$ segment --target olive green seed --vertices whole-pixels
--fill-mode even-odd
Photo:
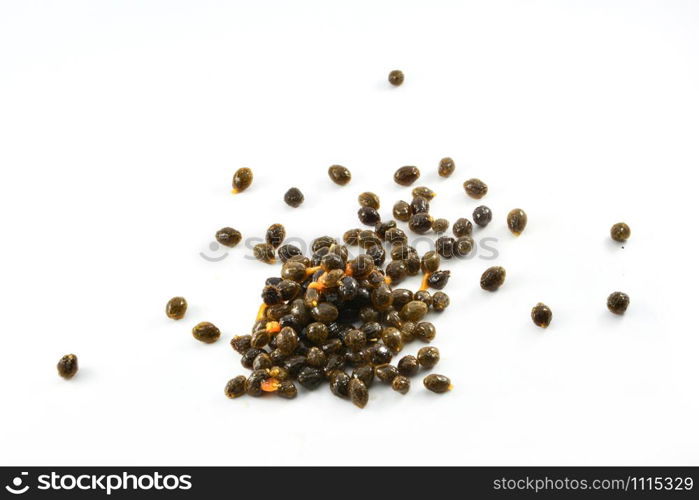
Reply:
[[[482,275],[480,281],[480,285],[483,290],[492,292],[496,291],[504,284],[506,276],[506,270],[502,267],[498,266],[494,266],[487,269]]]
[[[475,199],[480,199],[484,197],[488,192],[488,188],[486,184],[481,180],[476,178],[472,178],[464,182],[463,186],[465,191],[467,195]]]
[[[207,343],[212,343],[216,341],[220,338],[220,330],[216,326],[209,322],[201,322],[195,326],[192,330],[192,334],[194,338],[202,342]]]
[[[169,300],[166,306],[166,313],[167,317],[173,319],[178,320],[183,318],[186,312],[187,308],[187,303],[184,297],[174,297]]]
[[[415,182],[420,176],[420,172],[418,168],[414,166],[403,166],[396,170],[394,177],[394,181],[398,184],[404,186],[409,186]]]
[[[441,159],[438,168],[438,172],[439,176],[444,177],[448,177],[452,175],[455,170],[455,164],[451,157],[446,157]]]
[[[351,172],[346,168],[342,166],[338,165],[334,165],[328,168],[328,172],[330,179],[335,183],[341,186],[343,186],[349,183],[351,179]]]
[[[630,238],[631,232],[630,227],[625,223],[621,222],[613,225],[610,232],[611,238],[615,241],[620,242],[624,242]]]
[[[424,386],[429,390],[433,392],[441,394],[450,391],[453,387],[449,378],[445,376],[437,374],[430,374],[423,379]]]
[[[251,169],[247,168],[239,168],[234,174],[232,184],[234,194],[240,193],[250,187],[253,181],[253,174]]]
[[[510,230],[514,235],[519,236],[524,230],[527,224],[528,219],[526,213],[521,209],[517,208],[510,211],[507,216],[507,225]]]
[[[247,377],[240,375],[230,380],[226,385],[224,391],[225,394],[228,398],[233,399],[241,396],[245,394],[246,390],[246,383]]]
[[[402,71],[400,70],[393,70],[389,73],[388,78],[388,80],[391,85],[396,86],[400,86],[404,81],[404,75]]]

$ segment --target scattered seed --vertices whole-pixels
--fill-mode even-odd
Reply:
[[[432,229],[435,233],[440,234],[445,232],[448,231],[450,225],[448,220],[442,218],[438,218],[433,221],[432,225]]]
[[[504,268],[499,266],[494,266],[487,269],[482,275],[480,281],[481,289],[493,292],[499,289],[504,284],[506,276],[506,272]]]
[[[192,330],[192,334],[194,338],[202,342],[207,343],[212,343],[216,341],[220,338],[220,330],[216,326],[209,322],[201,322],[196,325]]]
[[[444,393],[450,391],[453,387],[449,378],[445,376],[436,374],[431,374],[426,376],[423,382],[426,388],[431,391],[437,393]]]
[[[432,323],[428,322],[421,322],[416,325],[414,332],[415,338],[416,338],[424,342],[431,342],[436,336],[436,329]]]
[[[402,376],[411,377],[417,374],[420,366],[416,357],[411,355],[407,355],[400,359],[397,365],[398,371]]]
[[[331,180],[338,185],[343,186],[349,183],[351,179],[351,172],[346,168],[342,166],[338,165],[334,165],[329,168],[328,173]]]
[[[291,207],[296,208],[300,206],[304,201],[304,196],[302,192],[296,187],[292,187],[285,193],[284,198],[285,203]]]
[[[473,219],[476,224],[481,227],[485,227],[491,222],[492,218],[492,213],[490,209],[486,206],[479,206],[474,209],[473,215]]]
[[[253,253],[254,257],[258,260],[272,265],[275,261],[275,247],[268,243],[259,243],[253,247]]]
[[[388,80],[391,85],[396,86],[400,86],[404,81],[404,75],[402,71],[400,70],[393,70],[389,73],[388,78]]]
[[[394,204],[393,209],[393,215],[396,219],[400,221],[405,222],[409,221],[412,214],[411,207],[406,201],[400,200]]]
[[[174,297],[169,300],[166,306],[166,313],[167,317],[173,319],[178,320],[183,318],[186,312],[187,308],[187,303],[184,297]]]
[[[524,230],[527,224],[527,214],[521,209],[516,208],[510,211],[507,216],[507,225],[510,230],[514,235],[519,236]]]
[[[430,346],[425,346],[420,349],[417,354],[417,358],[419,365],[426,369],[431,369],[435,367],[438,363],[440,359],[440,355],[439,351],[436,347]]]
[[[398,184],[404,186],[408,186],[414,183],[420,176],[420,172],[418,168],[414,166],[403,166],[396,170],[394,177],[394,181]]]
[[[57,370],[59,375],[65,379],[70,379],[75,376],[79,369],[77,356],[74,354],[67,354],[61,358],[57,364]]]
[[[427,281],[428,286],[435,289],[440,290],[446,287],[450,277],[450,271],[446,270],[440,270],[430,274]]]
[[[488,191],[487,185],[479,179],[473,178],[464,182],[463,186],[467,194],[471,197],[475,199],[480,199],[486,195]]]
[[[379,197],[375,193],[369,192],[363,192],[358,197],[358,201],[361,207],[370,207],[377,210],[380,208],[380,201]]]
[[[235,172],[232,183],[233,191],[234,194],[240,193],[250,187],[253,181],[253,174],[251,169],[247,168],[240,168]]]
[[[424,186],[420,186],[416,187],[412,190],[412,196],[415,198],[419,197],[424,198],[427,200],[432,200],[437,194],[429,188]]]
[[[367,206],[362,206],[358,211],[358,217],[361,222],[366,225],[373,226],[380,222],[381,218],[379,212],[374,208]]]
[[[410,380],[404,376],[400,375],[395,377],[391,383],[392,389],[397,392],[404,395],[408,393],[410,388]]]
[[[418,234],[424,234],[430,231],[432,227],[433,220],[431,216],[427,213],[418,213],[411,216],[409,220],[409,228],[414,232]]]
[[[552,320],[552,312],[549,307],[542,303],[538,303],[532,308],[531,313],[531,317],[534,324],[542,328],[547,328]]]
[[[446,157],[441,159],[439,165],[438,170],[438,174],[442,177],[448,177],[452,175],[455,169],[455,164],[451,157]]]
[[[228,227],[224,227],[216,232],[215,238],[219,244],[229,247],[234,247],[239,244],[242,239],[242,235],[238,230]]]
[[[265,236],[266,242],[276,248],[280,246],[286,236],[286,232],[284,226],[281,224],[272,224],[268,229]]]
[[[456,241],[454,238],[447,236],[442,236],[435,241],[435,248],[437,253],[442,257],[447,259],[451,259],[455,254],[455,247]]]
[[[459,257],[465,257],[469,255],[473,250],[475,246],[475,242],[471,236],[462,236],[457,239],[455,245],[455,255]]]
[[[450,302],[449,296],[445,293],[440,291],[436,291],[432,297],[432,306],[433,310],[437,312],[441,312],[445,310],[449,306]]]
[[[472,223],[468,219],[464,218],[459,218],[454,224],[452,229],[454,234],[457,238],[465,236],[468,236],[472,234]]]
[[[350,399],[354,405],[360,408],[364,408],[368,402],[368,390],[365,384],[360,380],[356,378],[352,378],[349,383],[348,388],[349,395]]]
[[[225,395],[229,398],[233,399],[241,396],[245,394],[246,390],[246,382],[247,378],[241,375],[234,378],[229,381],[226,385],[224,391]]]
[[[613,225],[610,232],[611,238],[615,241],[620,242],[624,242],[630,237],[631,233],[630,227],[625,223],[621,222]]]
[[[610,311],[615,314],[620,315],[624,314],[628,307],[630,303],[630,299],[628,295],[624,293],[616,291],[610,294],[607,300],[607,306]]]

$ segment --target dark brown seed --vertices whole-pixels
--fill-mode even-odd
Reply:
[[[436,271],[439,269],[441,262],[440,255],[435,251],[427,251],[423,256],[421,260],[421,268],[424,273],[431,273]]]
[[[263,288],[261,295],[263,302],[267,305],[276,305],[282,303],[283,301],[282,295],[280,289],[276,286],[268,285]]]
[[[457,257],[465,257],[469,255],[473,251],[475,244],[473,238],[470,236],[462,236],[457,239],[455,244],[454,253]]]
[[[450,300],[447,294],[438,290],[432,297],[432,306],[433,310],[437,312],[441,312],[445,310],[450,304]]]
[[[381,241],[378,235],[374,231],[368,230],[361,230],[358,236],[358,242],[359,246],[365,249],[368,249],[372,247],[381,245]]]
[[[277,395],[285,399],[294,399],[297,395],[297,389],[293,381],[289,380],[285,380],[280,382],[276,392]]]
[[[403,348],[402,341],[402,336],[400,330],[392,326],[384,328],[381,337],[383,344],[393,352],[399,352]]]
[[[442,177],[449,177],[454,172],[455,168],[455,164],[451,157],[446,157],[441,159],[438,169],[438,174]]]
[[[436,336],[436,329],[432,323],[428,322],[421,322],[416,325],[414,333],[415,337],[416,338],[424,342],[431,342]]]
[[[413,300],[404,306],[401,310],[401,317],[406,320],[414,322],[420,321],[426,315],[428,311],[428,307],[424,302],[417,300]]]
[[[311,314],[315,320],[324,323],[330,323],[336,320],[339,313],[337,307],[329,303],[321,303],[311,309]]]
[[[351,175],[350,171],[346,168],[342,166],[338,165],[334,165],[329,167],[328,174],[332,181],[337,184],[343,186],[349,183],[351,179]]]
[[[290,206],[296,208],[302,204],[304,200],[304,196],[302,192],[296,187],[292,187],[285,193],[284,198],[285,203]]]
[[[431,346],[427,346],[422,348],[418,351],[417,358],[419,365],[426,369],[431,369],[436,366],[440,359],[440,355],[439,350],[435,347]]]
[[[272,224],[268,229],[265,236],[266,242],[276,248],[280,246],[286,236],[286,232],[284,226],[281,224]]]
[[[418,234],[424,234],[430,231],[432,227],[433,219],[428,213],[418,213],[411,216],[409,220],[409,228],[414,232]]]
[[[427,200],[432,200],[437,194],[429,188],[424,186],[419,186],[421,187],[416,187],[412,190],[412,194],[414,198],[419,197],[425,198]]]
[[[630,303],[630,299],[628,295],[624,293],[616,291],[612,293],[607,300],[607,306],[610,311],[615,314],[620,315],[624,314],[628,307]]]
[[[507,218],[507,225],[510,230],[514,235],[519,236],[524,230],[527,224],[527,214],[521,209],[513,209],[508,213]]]
[[[457,238],[465,236],[471,235],[472,231],[472,223],[468,219],[464,218],[459,218],[454,224],[452,229],[454,234]]]
[[[419,256],[415,253],[409,255],[403,260],[408,276],[415,276],[420,273],[421,261]]]
[[[381,240],[386,240],[386,233],[391,230],[397,229],[396,221],[392,220],[387,221],[378,223],[375,227],[375,231],[378,236]]]
[[[394,260],[403,260],[407,259],[410,255],[417,254],[416,249],[408,245],[400,244],[396,244],[391,250],[391,258]]]
[[[260,354],[264,353],[265,351],[255,348],[249,348],[241,357],[241,364],[244,368],[251,369],[254,363],[255,358]]]
[[[394,308],[399,309],[409,302],[413,300],[413,293],[410,289],[397,288],[392,290],[393,302],[392,304]]]
[[[289,355],[293,353],[296,349],[299,342],[298,337],[295,332],[293,328],[289,327],[283,327],[277,335],[275,339],[276,344],[276,348],[280,350],[284,354]]]
[[[268,331],[264,329],[260,329],[253,333],[250,340],[250,346],[256,349],[261,349],[268,345],[271,339],[272,335]]]
[[[344,233],[343,238],[344,243],[348,245],[355,246],[358,244],[359,240],[358,240],[361,229],[356,228],[349,230]]]
[[[233,191],[234,194],[240,193],[248,188],[252,184],[253,178],[253,174],[251,169],[247,168],[240,168],[235,172],[232,183]]]
[[[281,277],[286,280],[290,280],[298,283],[303,282],[306,278],[306,267],[303,263],[292,260],[290,260],[282,266]]]
[[[329,236],[323,236],[313,240],[311,247],[312,252],[316,252],[322,248],[332,246],[333,244],[337,244],[337,241],[333,238]]]
[[[296,256],[302,256],[301,250],[297,247],[293,245],[289,244],[285,244],[280,246],[277,250],[277,255],[283,263],[287,262],[292,258]]]
[[[449,378],[445,376],[436,374],[429,374],[423,381],[425,387],[429,390],[436,393],[444,393],[450,391],[453,387]]]
[[[253,362],[253,370],[261,370],[259,369],[266,370],[272,368],[273,364],[272,360],[268,354],[263,352],[258,355]]]
[[[476,224],[480,227],[485,227],[491,222],[492,218],[492,211],[486,206],[479,206],[474,209],[473,215],[473,219]]]
[[[499,289],[504,284],[506,276],[506,270],[502,267],[498,266],[494,266],[487,269],[482,275],[480,281],[481,289],[493,292]]]
[[[411,208],[413,214],[422,213],[428,213],[430,208],[429,201],[425,198],[419,196],[412,199]]]
[[[402,340],[404,344],[413,340],[414,340],[414,333],[416,326],[414,322],[408,321],[403,321],[399,328]]]
[[[174,297],[169,300],[166,306],[166,316],[172,319],[178,320],[183,318],[186,312],[187,308],[187,304],[186,300],[182,297]]]
[[[420,366],[416,357],[411,355],[407,355],[400,359],[397,366],[398,370],[400,374],[407,377],[411,377],[417,374]]]
[[[610,232],[611,238],[615,241],[620,242],[624,242],[630,237],[631,233],[630,227],[625,223],[621,222],[613,225]],[[526,224],[526,218],[525,221]]]
[[[420,172],[418,168],[414,166],[405,166],[398,168],[394,175],[394,181],[398,184],[404,186],[408,186],[414,183],[420,176]]]
[[[224,391],[225,395],[229,398],[233,399],[241,396],[245,394],[246,384],[246,380],[247,380],[245,376],[240,375],[230,380],[226,385]]]
[[[316,345],[322,345],[326,340],[329,334],[328,326],[326,324],[318,322],[313,322],[306,327],[306,338]]]
[[[253,254],[256,259],[260,261],[265,263],[272,264],[276,262],[275,255],[275,247],[268,243],[258,243],[253,248]]]
[[[359,220],[365,225],[374,226],[380,222],[381,218],[379,212],[374,208],[367,206],[363,206],[357,212]]]
[[[216,232],[215,238],[219,244],[229,247],[234,247],[242,241],[242,236],[240,232],[235,229],[229,227],[225,227]]]
[[[412,214],[410,204],[402,200],[400,200],[394,204],[393,209],[393,215],[397,220],[405,222],[409,221]]]
[[[364,383],[367,388],[371,387],[374,379],[374,368],[368,365],[358,366],[352,373],[352,378],[356,378],[360,380]]]
[[[274,378],[280,381],[284,381],[290,378],[288,371],[284,368],[280,366],[274,366],[268,370],[269,375]]]
[[[454,238],[447,236],[442,236],[436,240],[435,244],[436,252],[442,257],[447,259],[451,259],[455,254],[455,244],[456,242]]]
[[[251,347],[251,335],[244,335],[240,336],[235,336],[231,339],[230,343],[233,349],[237,352],[242,355],[246,353]]]
[[[396,86],[400,86],[404,81],[404,75],[402,71],[400,70],[393,70],[389,73],[388,78],[388,80],[391,85]]]
[[[390,364],[385,364],[374,367],[376,377],[382,382],[390,383],[393,379],[399,375],[398,368]]]
[[[369,207],[373,208],[377,210],[380,208],[380,201],[379,197],[375,193],[369,192],[363,192],[358,197],[358,201],[361,207]]]
[[[216,341],[220,338],[220,330],[216,326],[209,322],[201,322],[195,326],[192,330],[192,334],[194,338],[202,342],[207,343],[212,343]]]
[[[414,300],[418,300],[425,303],[428,307],[432,306],[433,302],[432,296],[431,295],[429,291],[425,290],[419,290],[421,291],[417,291],[414,295]]]
[[[428,286],[434,289],[441,290],[445,288],[450,278],[450,271],[446,270],[440,270],[430,274],[427,281]]]
[[[364,408],[368,402],[368,396],[369,398],[368,390],[365,384],[360,380],[356,378],[352,378],[349,383],[348,390],[350,399],[354,405],[360,408]]]
[[[247,394],[254,397],[258,397],[262,395],[264,391],[263,392],[262,386],[263,382],[270,378],[266,370],[255,370],[249,376],[246,381],[245,389]]]
[[[404,376],[400,375],[395,377],[391,383],[392,389],[397,392],[404,395],[409,392],[410,386],[410,380]]]
[[[543,328],[547,328],[552,320],[552,312],[549,307],[542,303],[538,303],[532,308],[531,313],[531,317],[534,324],[538,326]]]
[[[344,339],[344,343],[348,349],[355,352],[360,350],[366,346],[367,340],[365,332],[359,329],[350,329],[345,335]]]
[[[486,195],[488,191],[487,185],[479,179],[473,178],[464,182],[463,186],[467,194],[471,197],[475,199],[480,199]]]
[[[339,397],[344,398],[348,397],[349,393],[349,384],[352,378],[346,373],[338,370],[331,372],[329,381],[331,392],[335,395]]]
[[[297,378],[298,382],[305,388],[309,390],[316,389],[323,382],[325,378],[323,372],[316,368],[309,366],[304,366],[299,372]]]
[[[386,270],[386,274],[391,280],[391,284],[394,285],[398,284],[406,278],[408,273],[404,261],[393,261],[387,265]]]
[[[436,233],[440,234],[446,232],[449,228],[449,221],[445,219],[441,218],[437,219],[435,219],[432,224],[432,230]]]
[[[57,364],[57,370],[59,375],[65,379],[71,379],[78,371],[78,360],[76,354],[67,354],[61,358]]]
[[[391,350],[384,345],[376,344],[370,348],[370,362],[374,365],[379,365],[388,363],[392,360],[393,354]]]

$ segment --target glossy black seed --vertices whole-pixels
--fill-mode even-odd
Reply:
[[[538,303],[532,308],[531,315],[532,320],[534,324],[542,328],[547,328],[552,320],[552,312],[549,307],[542,303]]]
[[[234,194],[241,192],[248,188],[252,184],[253,178],[253,174],[251,169],[247,168],[239,168],[234,174],[232,184]]]
[[[187,308],[187,304],[186,300],[182,297],[174,297],[170,299],[166,305],[166,313],[167,317],[173,319],[178,320],[183,318],[186,312]]]
[[[452,385],[450,379],[446,376],[435,374],[429,374],[423,381],[425,387],[429,390],[436,393],[444,393],[449,391],[452,389]]]
[[[358,201],[361,207],[368,207],[373,208],[377,210],[380,208],[380,201],[379,197],[375,193],[369,192],[363,192],[358,197]]]
[[[607,300],[607,306],[610,312],[615,314],[620,315],[624,314],[628,307],[630,303],[630,299],[628,295],[624,293],[616,291],[612,293]]]
[[[338,316],[338,311],[337,307],[331,304],[327,303],[321,303],[311,309],[311,314],[315,320],[324,323],[329,323],[336,320]]]
[[[366,225],[373,226],[380,222],[380,215],[377,210],[371,207],[366,206],[360,208],[357,213],[359,218],[360,222]]]
[[[256,259],[262,262],[266,263],[271,264],[275,262],[275,247],[268,243],[260,243],[255,245],[253,249],[253,254]]]
[[[339,185],[343,186],[349,183],[351,179],[351,172],[346,168],[342,166],[338,165],[334,165],[328,168],[328,174],[331,180],[335,183]]]
[[[414,232],[418,234],[424,234],[430,231],[432,227],[433,219],[429,214],[425,213],[419,213],[411,216],[409,220],[409,228]]]
[[[499,289],[504,284],[506,276],[506,272],[504,268],[499,266],[494,266],[487,269],[482,275],[480,281],[480,285],[482,289],[493,292]]]
[[[320,369],[309,366],[304,366],[299,372],[297,376],[298,382],[305,388],[311,390],[315,389],[323,382],[325,377],[323,373]]]
[[[224,392],[227,397],[233,399],[241,396],[245,394],[246,386],[246,377],[241,375],[229,380],[225,387]]]
[[[299,355],[295,355],[289,357],[284,361],[283,366],[289,373],[290,377],[294,378],[297,377],[302,368],[306,366],[306,360],[305,356]]]
[[[407,377],[411,377],[417,374],[420,366],[416,357],[411,355],[407,355],[400,359],[397,365],[398,370],[400,374]]]
[[[396,229],[396,221],[392,220],[390,220],[383,222],[379,222],[375,227],[375,232],[378,237],[382,240],[386,240],[386,234],[389,230]]]
[[[284,301],[291,301],[296,298],[301,294],[302,289],[300,284],[294,281],[286,279],[281,282],[277,287],[279,290]]]
[[[404,186],[408,186],[414,183],[420,176],[420,172],[418,168],[414,166],[405,166],[398,168],[394,175],[394,181],[398,184]]]
[[[455,244],[456,242],[454,238],[447,236],[442,236],[436,240],[435,244],[436,252],[442,257],[447,259],[451,259],[455,254]]]
[[[67,354],[62,357],[57,364],[57,368],[58,374],[62,377],[66,379],[71,379],[77,373],[79,368],[77,356],[74,354]]]
[[[613,225],[610,231],[610,235],[613,240],[619,242],[625,242],[630,237],[631,233],[630,227],[625,223],[621,222]],[[526,223],[526,214],[525,216],[525,225]]]
[[[396,86],[400,86],[404,81],[404,75],[402,71],[398,70],[393,70],[389,73],[388,78],[388,80],[391,85]]]
[[[276,392],[277,395],[283,398],[288,399],[294,399],[297,395],[297,389],[293,381],[289,380],[285,380],[280,382]]]
[[[370,348],[370,362],[374,365],[379,365],[389,363],[392,359],[393,355],[392,351],[385,346],[380,344],[376,344]]]
[[[521,209],[513,209],[508,213],[507,218],[507,223],[508,227],[512,233],[518,236],[523,232],[527,224],[527,214]]]
[[[253,364],[256,357],[260,354],[264,352],[263,350],[256,348],[250,348],[242,355],[241,360],[241,365],[245,368],[252,369]]]
[[[380,266],[384,263],[386,258],[386,254],[385,249],[379,245],[375,245],[370,247],[366,250],[366,254],[372,257],[375,266]]]
[[[304,196],[302,192],[296,187],[292,187],[285,193],[284,198],[285,203],[294,208],[298,207],[302,204],[304,200]]]
[[[487,185],[477,178],[473,178],[468,180],[464,182],[463,186],[467,194],[471,197],[475,199],[480,199],[486,195],[488,191]]]
[[[339,397],[344,398],[348,397],[349,393],[349,385],[351,378],[348,374],[342,371],[336,370],[330,374],[329,380],[331,392],[335,395]]]
[[[364,408],[368,402],[368,390],[365,384],[360,380],[356,378],[352,378],[349,383],[348,390],[350,399],[354,405],[360,408]]]
[[[429,213],[430,205],[428,199],[419,196],[412,199],[411,205],[411,210],[413,214],[422,213]]]
[[[440,355],[439,350],[435,347],[431,346],[427,346],[420,349],[417,354],[417,360],[420,366],[426,369],[431,369],[438,364],[440,359]]]
[[[473,251],[475,244],[474,239],[470,236],[462,236],[457,239],[455,243],[454,250],[454,255],[458,257],[465,257],[469,255]]]
[[[272,224],[268,229],[265,236],[266,242],[276,248],[280,246],[286,236],[286,232],[284,226],[281,224]]]
[[[391,383],[395,377],[399,375],[398,369],[394,366],[390,364],[384,364],[375,367],[374,369],[377,380],[378,379],[382,382]]]
[[[262,385],[269,377],[267,370],[255,370],[249,376],[246,381],[245,389],[247,394],[254,397],[258,397],[263,394]]]
[[[432,230],[436,233],[440,234],[445,232],[448,231],[450,225],[448,220],[441,218],[433,220],[432,226]]]
[[[374,379],[374,368],[368,365],[358,366],[352,373],[352,378],[356,378],[360,380],[364,383],[367,388],[371,387]]]
[[[399,288],[391,290],[391,293],[393,297],[393,302],[392,304],[394,308],[399,309],[409,302],[413,300],[413,292],[408,289],[404,289]]]
[[[201,322],[195,326],[192,330],[192,334],[194,338],[202,342],[207,343],[212,343],[220,338],[220,330],[216,326],[209,322]]]
[[[459,238],[457,237],[467,236],[471,235],[472,231],[472,223],[468,219],[464,218],[458,218],[454,224],[452,229],[455,237]]]
[[[491,222],[492,218],[492,211],[486,206],[479,206],[474,209],[473,215],[473,219],[476,224],[481,227],[485,227]]]
[[[395,377],[391,383],[392,389],[397,392],[404,395],[408,393],[410,389],[410,380],[404,376],[400,375]]]
[[[426,315],[428,311],[428,307],[424,302],[417,300],[413,300],[405,305],[401,310],[401,317],[406,320],[414,322],[420,321]]]
[[[433,310],[437,312],[441,312],[445,310],[450,304],[450,300],[447,294],[438,290],[432,297],[432,306]]]
[[[395,218],[400,221],[408,222],[412,214],[411,207],[406,201],[400,200],[394,204],[392,213]]]
[[[455,164],[453,160],[449,157],[441,158],[438,168],[438,172],[439,176],[444,177],[449,177],[454,172],[455,168]]]
[[[261,370],[259,369],[265,370],[269,369],[274,365],[270,357],[267,353],[260,353],[253,362],[253,370]]]
[[[430,274],[427,281],[428,286],[434,289],[440,290],[446,287],[450,277],[450,271],[446,270],[440,270]]]
[[[233,228],[229,227],[224,227],[216,232],[215,238],[219,244],[229,247],[234,247],[239,244],[242,239],[242,234],[237,230]]]
[[[431,295],[429,291],[425,290],[419,290],[421,291],[417,291],[414,295],[414,300],[418,300],[424,303],[429,307],[432,306],[433,300]]]
[[[424,342],[431,342],[436,336],[436,329],[432,323],[428,322],[421,322],[416,325],[414,333],[415,337],[416,338]]]

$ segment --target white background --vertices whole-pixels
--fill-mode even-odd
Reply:
[[[696,170],[699,165],[699,3],[690,1],[508,2],[400,2],[386,2],[156,2],[66,2],[4,1],[0,6],[0,198],[2,233],[0,268],[0,391],[0,462],[4,464],[242,465],[263,464],[699,464],[696,301]],[[377,386],[363,412],[322,389],[291,402],[273,398],[229,400],[222,395],[226,380],[245,371],[227,342],[235,334],[248,333],[258,305],[262,281],[279,269],[248,261],[241,245],[216,264],[202,259],[217,229],[231,224],[248,237],[260,237],[271,222],[283,222],[291,236],[308,238],[356,227],[356,195],[370,189],[382,196],[384,217],[410,191],[392,183],[393,170],[408,163],[423,169],[419,183],[437,190],[432,213],[452,220],[469,215],[478,203],[464,196],[461,183],[476,176],[489,183],[494,222],[475,236],[498,238],[498,263],[508,268],[507,284],[495,295],[479,290],[478,277],[493,262],[477,258],[444,264],[452,271],[451,308],[435,320],[442,360],[436,371],[451,376],[456,389],[443,397],[426,392],[418,378],[406,397]],[[207,346],[191,338],[190,327],[207,319],[224,331],[220,342]],[[529,212],[529,226],[521,238],[511,237],[504,224],[505,213],[516,206]],[[56,376],[55,363],[67,351],[78,354],[82,371],[69,383]],[[232,174],[240,165],[254,168],[254,187],[237,197],[229,193]],[[540,300],[554,309],[554,323],[545,332],[531,324],[528,311]],[[173,295],[184,295],[191,305],[185,320],[174,322],[164,316],[164,304]],[[606,296],[617,289],[629,293],[632,304],[623,318],[606,311]],[[327,180],[327,167],[336,162],[352,169],[353,181],[343,189]],[[608,238],[609,227],[624,219],[634,233],[623,249]],[[297,211],[283,204],[282,195],[292,184],[303,189],[307,202]],[[435,167],[442,156],[453,156],[458,168],[451,179],[438,179]],[[405,85],[392,89],[385,78],[394,67],[405,71]]]

